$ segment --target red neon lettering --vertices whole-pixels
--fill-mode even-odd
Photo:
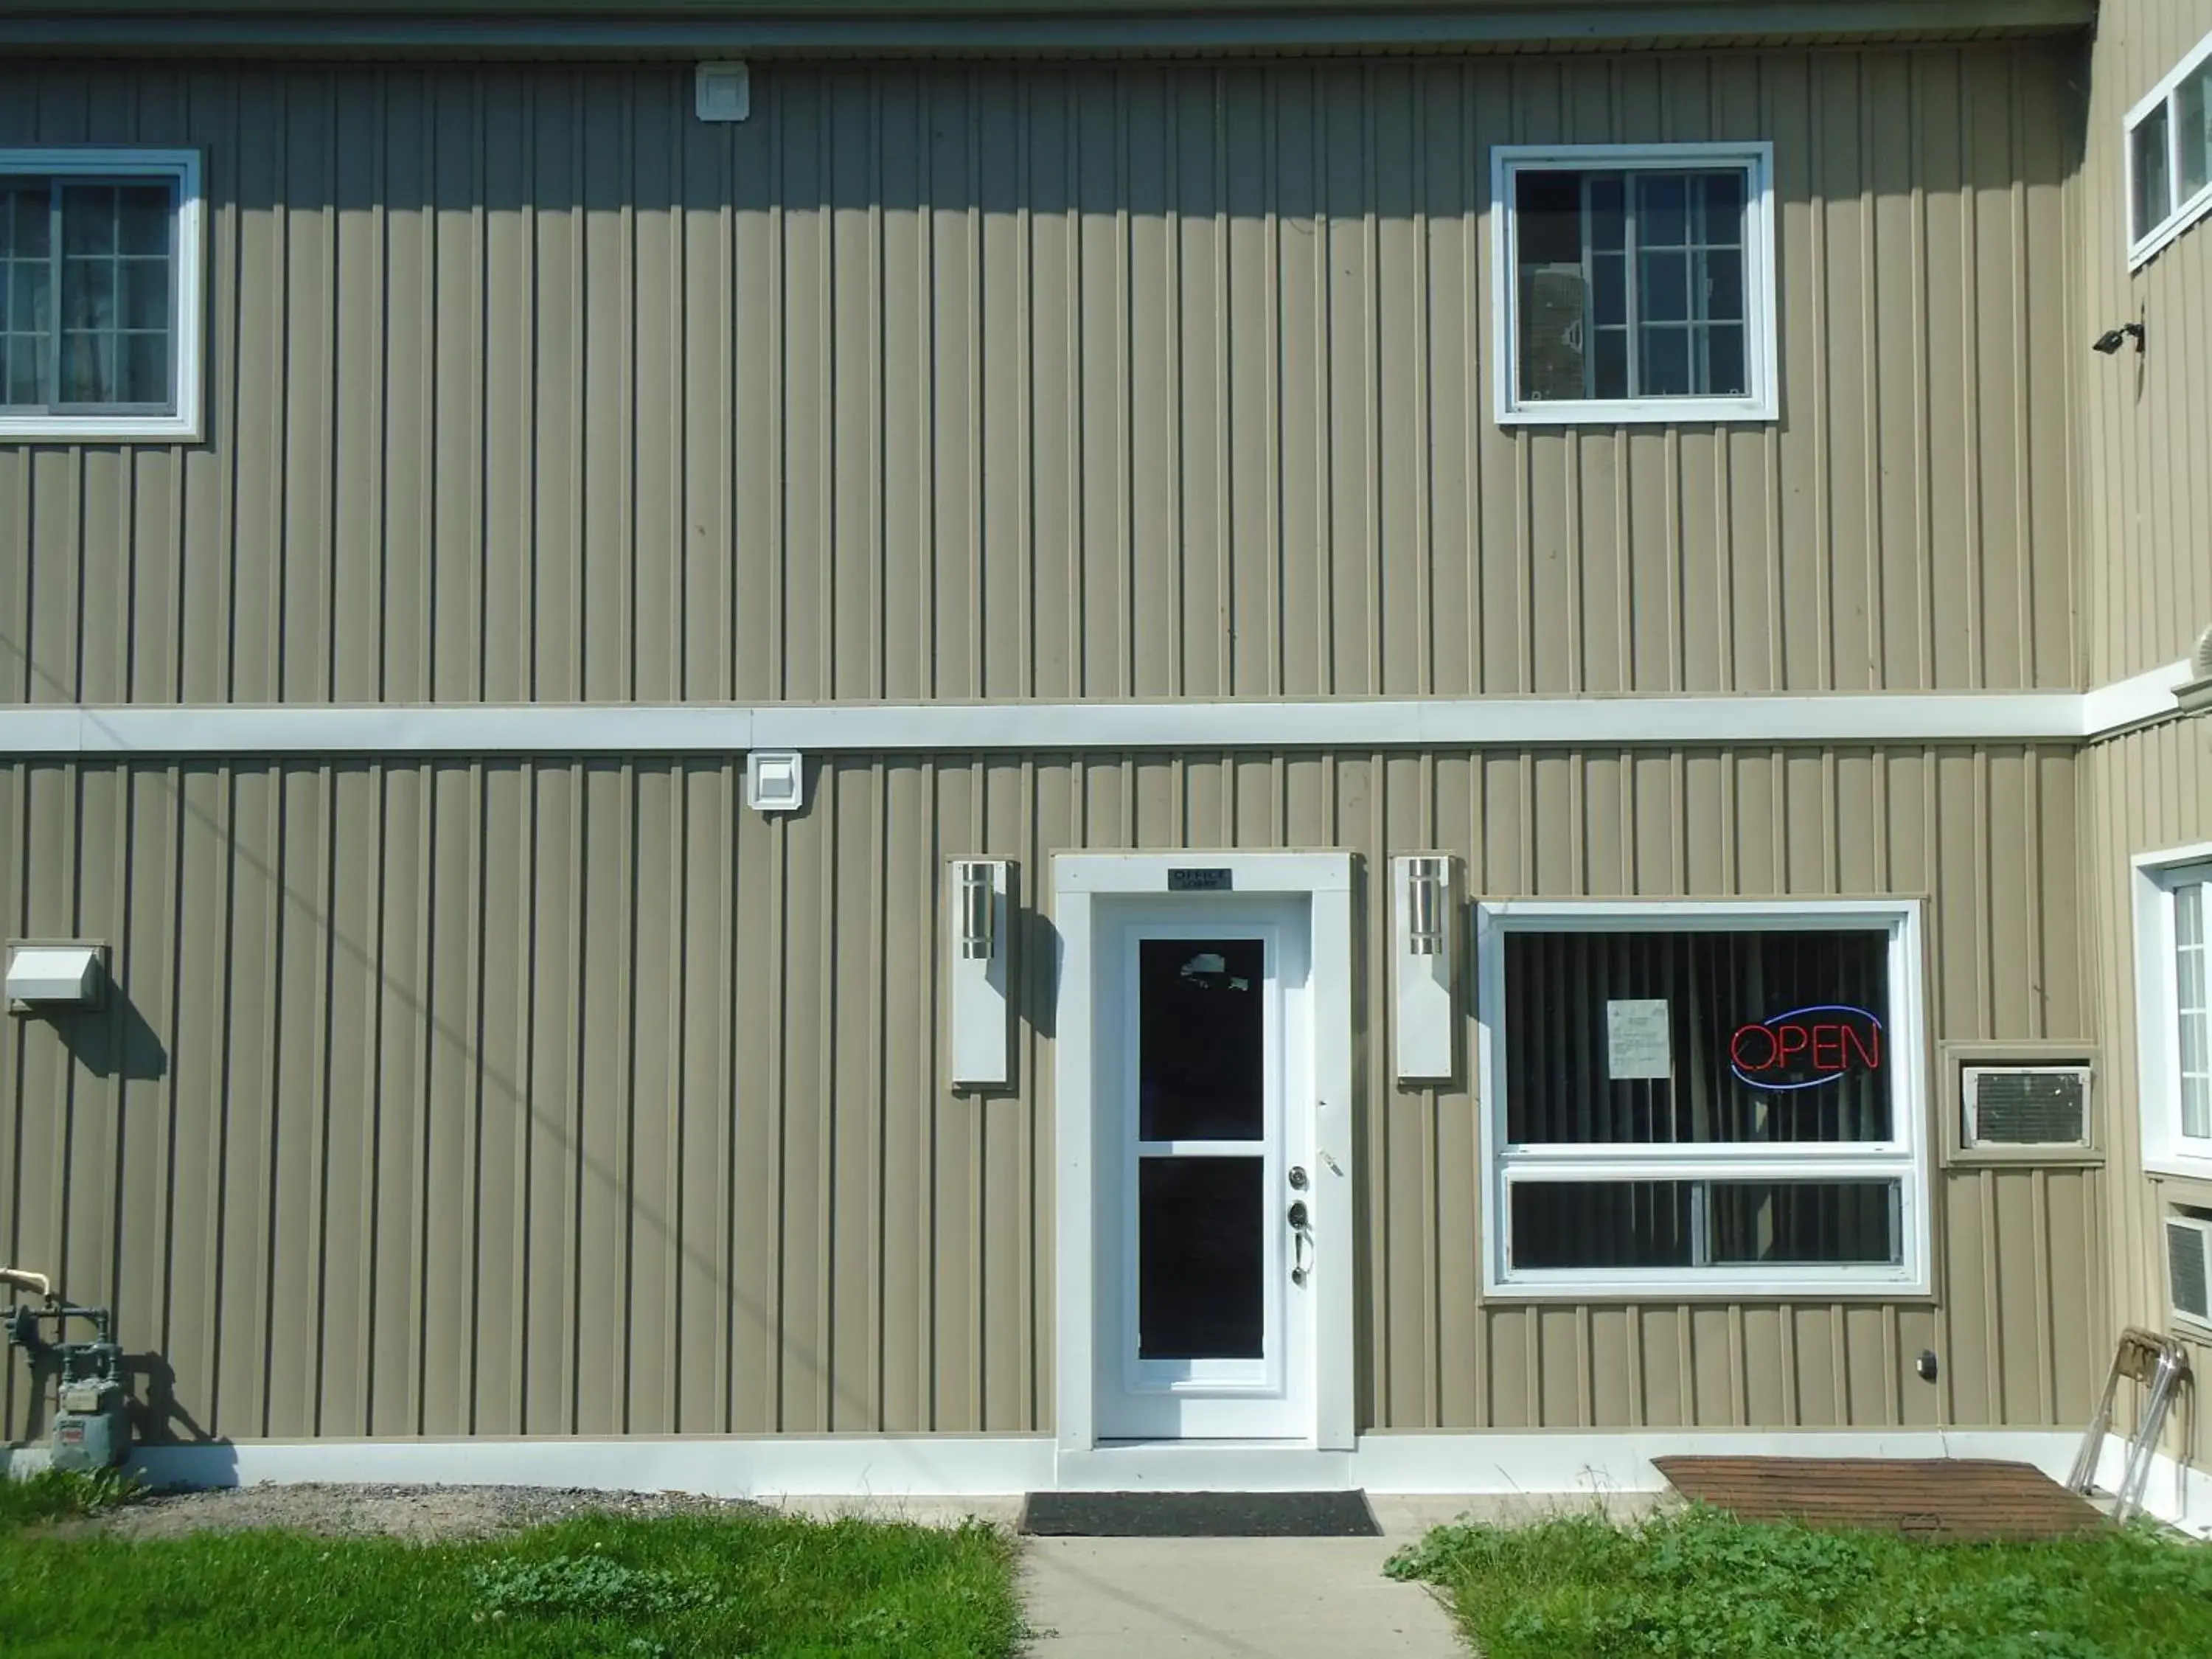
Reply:
[[[1802,1053],[1810,1046],[1809,1035],[1802,1025],[1793,1023],[1779,1028],[1778,1034],[1778,1047],[1781,1062],[1786,1064],[1792,1055]]]
[[[1812,1063],[1815,1069],[1820,1071],[1839,1071],[1844,1065],[1842,1036],[1844,1028],[1838,1024],[1824,1023],[1813,1027],[1811,1030]]]
[[[1731,1060],[1740,1071],[1760,1071],[1768,1069],[1777,1063],[1776,1045],[1772,1030],[1762,1025],[1746,1025],[1739,1028],[1732,1038],[1730,1048]],[[1744,1038],[1753,1036],[1763,1036],[1767,1039],[1768,1048],[1765,1059],[1755,1062],[1747,1060],[1744,1052]]]
[[[1844,1028],[1844,1040],[1846,1047],[1856,1048],[1860,1062],[1871,1070],[1881,1066],[1881,1031],[1878,1026],[1868,1033],[1862,1033],[1849,1027]]]

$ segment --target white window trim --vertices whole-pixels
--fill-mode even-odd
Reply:
[[[2189,198],[2175,204],[2173,210],[2139,240],[2135,236],[2133,215],[2136,195],[2135,130],[2145,118],[2172,98],[2181,84],[2212,57],[2212,34],[2208,34],[2152,90],[2130,108],[2124,118],[2121,146],[2124,184],[2122,210],[2129,246],[2129,266],[2131,272],[2142,266],[2212,210],[2212,179]],[[2180,180],[2180,133],[2177,111],[2172,111],[2167,120],[2168,179],[2177,190]]]
[[[1477,903],[1475,922],[1480,1144],[1487,1195],[1482,1271],[1486,1298],[1527,1300],[1664,1297],[1668,1300],[1925,1297],[1932,1291],[1928,1086],[1930,1048],[1926,1030],[1922,902],[1915,899],[1809,899],[1799,900],[1506,901]],[[1504,939],[1513,931],[1869,930],[1879,926],[1890,932],[1888,1018],[1893,1139],[1883,1143],[1792,1144],[1784,1155],[1772,1143],[1649,1147],[1558,1147],[1507,1152],[1505,1146]],[[1516,1182],[1620,1176],[1632,1172],[1684,1180],[1839,1180],[1874,1178],[1899,1180],[1900,1260],[1896,1264],[1777,1266],[1752,1263],[1684,1269],[1511,1269],[1508,1263],[1508,1188]]]
[[[1493,405],[1498,423],[1505,426],[1673,424],[1770,422],[1778,419],[1778,277],[1771,142],[1611,145],[1502,145],[1492,147],[1491,228]],[[1747,396],[1548,401],[1523,404],[1519,401],[1515,369],[1518,288],[1515,276],[1514,184],[1523,170],[1582,169],[1664,170],[1730,165],[1747,169],[1745,242],[1746,361],[1753,382]]]
[[[0,441],[76,442],[119,440],[197,441],[200,436],[204,399],[205,220],[201,154],[196,149],[125,147],[72,147],[0,149],[0,173],[51,177],[139,177],[173,180],[177,188],[175,306],[173,347],[176,410],[169,415],[0,414]]]
[[[2177,876],[2212,866],[2212,842],[2138,854],[2131,860],[2136,957],[2137,1067],[2136,1091],[2142,1139],[2142,1163],[2148,1171],[2212,1180],[2212,1139],[2185,1139],[2180,1133],[2177,994],[2172,884]]]

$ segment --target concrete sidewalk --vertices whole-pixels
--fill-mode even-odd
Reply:
[[[1449,1519],[1465,1505],[1382,1498],[1371,1500],[1386,1536],[1364,1539],[1167,1539],[1031,1538],[1024,1540],[1025,1595],[1036,1638],[1030,1651],[1039,1659],[1331,1659],[1386,1654],[1413,1659],[1464,1659],[1465,1652],[1443,1608],[1425,1587],[1389,1580],[1381,1570],[1389,1554],[1437,1521]]]

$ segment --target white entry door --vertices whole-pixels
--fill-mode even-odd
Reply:
[[[1193,894],[1102,902],[1103,946],[1093,988],[1094,1108],[1100,1114],[1095,1199],[1094,1407],[1099,1438],[1310,1439],[1315,1431],[1315,1131],[1310,903],[1304,896]]]

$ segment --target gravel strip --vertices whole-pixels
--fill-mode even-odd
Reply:
[[[423,1543],[497,1535],[587,1513],[631,1518],[765,1512],[758,1504],[672,1492],[648,1492],[532,1486],[303,1483],[152,1493],[80,1526],[130,1538],[171,1537],[205,1530],[281,1529],[325,1536],[391,1536]]]

